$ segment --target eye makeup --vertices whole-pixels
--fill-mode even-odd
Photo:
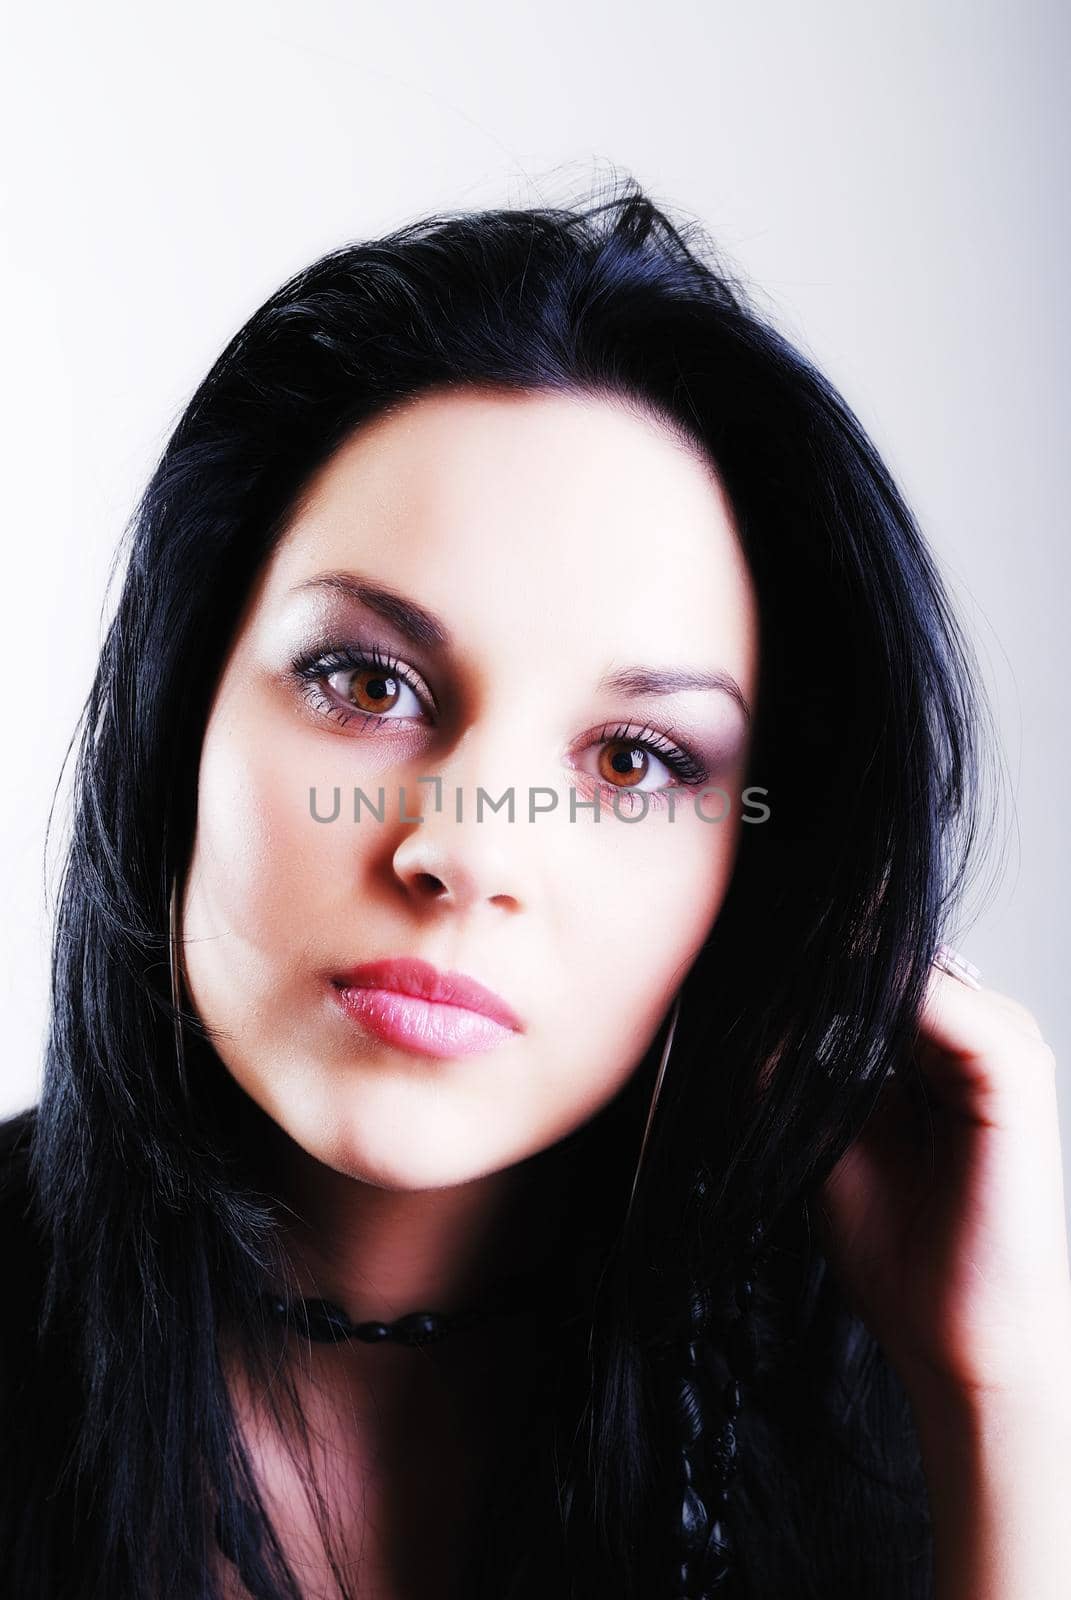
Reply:
[[[433,696],[422,678],[405,665],[385,647],[374,642],[364,646],[348,641],[307,651],[291,661],[290,671],[300,681],[302,692],[312,705],[327,715],[335,715],[344,727],[355,719],[362,727],[409,719],[385,716],[377,712],[364,712],[348,703],[340,705],[332,701],[322,688],[323,682],[338,673],[374,671],[383,682],[398,680],[408,687],[416,698],[430,701],[433,711],[437,710]]]
[[[380,641],[339,635],[302,650],[288,663],[287,676],[314,711],[344,728],[353,726],[355,733],[380,734],[394,722],[407,732],[415,721],[415,715],[388,715],[396,706],[387,706],[384,711],[363,710],[329,681],[335,677],[371,675],[371,698],[408,691],[417,704],[433,717],[440,714],[436,699],[425,679]],[[670,788],[699,787],[710,781],[710,766],[671,728],[668,736],[647,724],[606,723],[581,736],[581,749],[610,744],[643,751],[657,759],[678,781],[655,789],[612,783],[585,769],[575,769],[583,780],[613,795],[643,795],[648,803],[657,807],[666,803],[661,797]],[[725,767],[727,752],[714,765]]]

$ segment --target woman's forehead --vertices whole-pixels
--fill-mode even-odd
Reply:
[[[667,499],[677,514],[708,516],[715,505],[724,521],[731,522],[731,512],[712,463],[701,452],[681,442],[657,417],[620,398],[569,392],[454,389],[421,395],[362,424],[317,471],[302,496],[303,512],[320,513],[379,502],[413,516],[431,508],[441,523],[454,511],[468,524],[484,504],[500,515],[504,498],[519,519],[526,505],[551,504],[560,512],[573,502],[588,515],[603,502],[615,511],[638,502],[636,516],[654,511]]]
[[[426,604],[449,629],[472,630],[496,622],[508,639],[519,628],[526,638],[533,626],[576,640],[578,620],[593,641],[612,640],[615,653],[644,660],[657,645],[682,658],[675,664],[703,669],[716,664],[694,656],[716,644],[733,653],[736,670],[746,673],[756,624],[752,586],[726,494],[709,463],[681,445],[660,423],[603,398],[554,394],[494,395],[451,392],[425,396],[360,428],[316,474],[275,553],[269,593],[274,603],[309,591],[330,574],[357,572]]]

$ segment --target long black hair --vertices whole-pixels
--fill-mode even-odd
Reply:
[[[657,417],[713,460],[730,500],[761,610],[760,686],[748,781],[764,789],[768,818],[743,826],[728,895],[682,988],[680,1014],[629,1226],[620,1223],[656,1067],[654,1048],[616,1101],[557,1151],[573,1183],[559,1334],[487,1530],[466,1597],[659,1600],[712,1593],[729,1531],[734,1553],[725,1581],[737,1595],[920,1597],[931,1591],[927,1497],[907,1400],[882,1352],[845,1303],[814,1235],[814,1189],[866,1121],[893,1067],[908,1060],[929,963],[965,886],[979,831],[985,705],[974,660],[912,513],[846,400],[764,314],[697,221],[675,222],[628,178],[583,205],[433,214],[371,242],[345,244],[289,278],[236,332],[186,406],[130,519],[123,586],[79,727],[72,828],[56,913],[49,1031],[40,1104],[7,1127],[8,1238],[26,1241],[9,1271],[40,1278],[32,1327],[4,1373],[7,1453],[0,1510],[5,1582],[21,1600],[210,1600],[210,1559],[218,1540],[256,1600],[299,1596],[240,1437],[218,1356],[220,1329],[232,1329],[253,1382],[280,1392],[280,1334],[253,1310],[266,1281],[290,1282],[272,1202],[240,1159],[234,1086],[195,1015],[180,1013],[186,1072],[178,1072],[169,972],[169,890],[190,859],[200,750],[210,703],[243,602],[311,475],[359,424],[419,393],[472,386],[610,397]]]

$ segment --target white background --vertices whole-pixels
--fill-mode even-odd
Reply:
[[[1068,585],[1067,111],[1067,13],[1054,4],[948,0],[860,5],[851,0],[730,5],[718,0],[429,4],[125,4],[27,6],[8,16],[0,102],[2,171],[3,447],[4,780],[0,790],[4,907],[0,979],[5,1033],[0,1115],[30,1104],[38,1096],[47,989],[46,815],[101,641],[110,557],[138,492],[196,383],[233,332],[285,275],[337,244],[376,234],[434,209],[571,202],[613,171],[634,175],[656,201],[706,224],[781,327],[829,373],[872,434],[920,520],[978,649],[1000,722],[1015,808],[1004,813],[981,915],[966,914],[957,941],[990,983],[1033,1009],[1060,1061],[1065,1156],[1071,1174],[1071,1023],[1066,984]]]

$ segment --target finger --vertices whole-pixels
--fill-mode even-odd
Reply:
[[[1035,1082],[1045,1083],[1055,1070],[1054,1057],[1035,1018],[1018,1002],[991,989],[973,990],[937,967],[932,967],[920,1013],[916,1056],[929,1089],[961,1101],[967,1094],[980,1110],[987,1098],[1024,1092]]]

